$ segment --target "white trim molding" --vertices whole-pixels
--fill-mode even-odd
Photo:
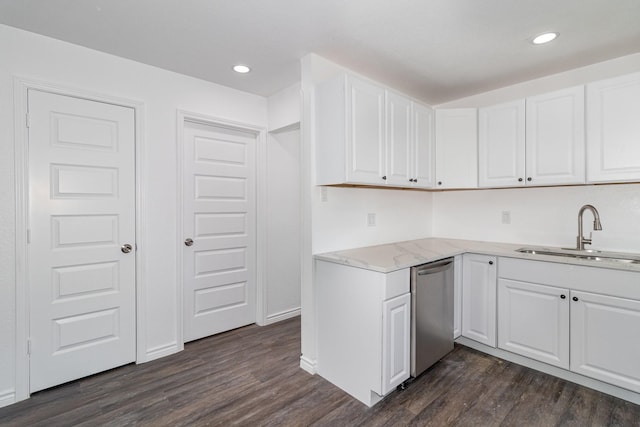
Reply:
[[[26,128],[26,115],[28,111],[28,90],[35,90],[128,107],[135,111],[135,181],[136,205],[135,209],[136,241],[136,363],[147,361],[146,344],[146,334],[145,297],[147,289],[146,283],[145,236],[146,238],[145,217],[146,197],[144,165],[146,159],[145,155],[144,124],[145,111],[143,102],[96,93],[47,82],[37,81],[15,76],[14,81],[14,120],[15,170],[16,224],[16,281],[15,382],[14,401],[24,400],[30,396],[29,383],[29,357],[28,353],[29,321],[29,299],[27,245],[28,212],[28,153],[27,149],[28,135]],[[5,395],[0,395],[0,401],[6,399]]]
[[[280,312],[268,315],[266,319],[266,323],[263,325],[267,325],[279,322],[288,319],[298,316],[302,313],[300,307],[293,309]]]
[[[0,392],[0,408],[10,405],[16,402],[16,395],[14,389],[9,389],[11,390],[7,390]]]
[[[318,361],[309,359],[302,355],[300,358],[300,368],[309,373],[313,375],[317,374],[317,362]]]

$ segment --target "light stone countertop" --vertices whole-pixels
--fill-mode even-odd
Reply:
[[[640,272],[640,264],[625,263],[613,261],[597,261],[549,255],[519,253],[515,250],[524,247],[541,247],[532,245],[439,238],[427,238],[393,243],[325,253],[315,255],[315,259],[337,263],[379,272],[386,273],[466,253],[472,253],[489,255],[560,263]]]

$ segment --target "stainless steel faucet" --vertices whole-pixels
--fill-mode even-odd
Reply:
[[[581,207],[579,211],[578,218],[578,225],[577,248],[579,250],[584,250],[585,244],[592,244],[592,235],[591,231],[588,239],[583,237],[583,214],[585,210],[589,210],[593,213],[594,219],[593,226],[593,230],[596,231],[602,230],[602,226],[600,220],[599,214],[597,210],[594,206],[588,204]]]

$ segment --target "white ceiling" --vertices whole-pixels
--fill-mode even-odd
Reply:
[[[300,77],[299,59],[307,53],[314,52],[420,99],[434,104],[640,51],[640,0],[0,0],[0,22],[9,25],[260,95],[267,96],[298,81]],[[560,31],[560,37],[550,45],[533,46],[530,37],[549,30]],[[234,63],[246,63],[254,69],[249,75],[238,75],[230,70]]]

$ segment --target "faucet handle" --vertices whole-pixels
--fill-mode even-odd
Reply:
[[[589,237],[588,239],[584,238],[583,239],[583,243],[586,244],[592,244],[592,236],[593,232],[589,232]]]

